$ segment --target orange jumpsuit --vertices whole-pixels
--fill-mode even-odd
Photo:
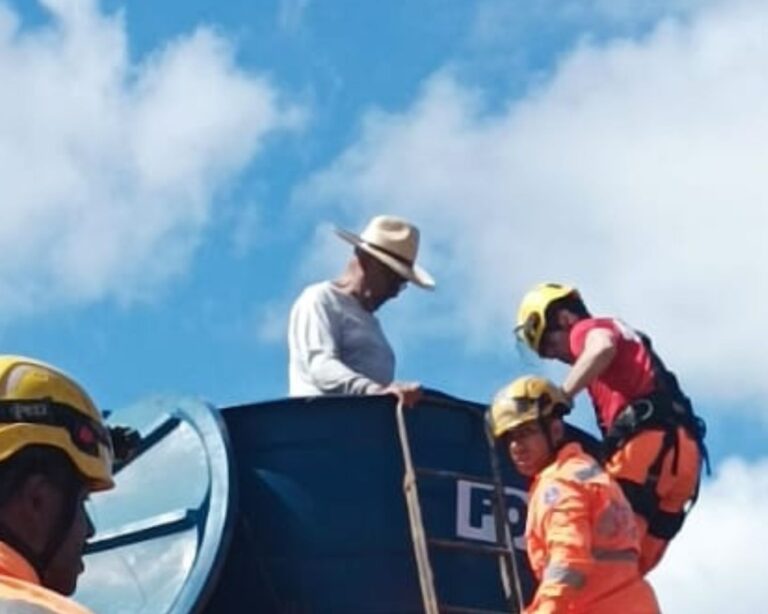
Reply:
[[[638,567],[639,541],[633,512],[617,483],[576,443],[568,443],[559,450],[555,461],[540,472],[533,482],[530,490],[526,531],[527,549],[532,568],[540,583],[532,602],[525,610],[525,614],[656,614],[660,611],[653,590],[641,575]]]
[[[676,457],[673,450],[664,457],[659,477],[654,491],[658,498],[658,507],[651,517],[656,522],[665,516],[674,518],[684,510],[698,488],[701,466],[701,458],[697,442],[681,427],[677,428],[677,443],[679,451]],[[646,483],[650,467],[662,449],[664,432],[656,429],[641,432],[632,438],[609,458],[606,464],[606,469],[625,489]],[[645,574],[656,566],[663,556],[669,543],[669,539],[655,535],[654,527],[649,525],[647,517],[637,513],[636,518],[640,532],[641,551],[640,564],[641,573]]]
[[[37,614],[91,614],[90,611],[67,598],[42,586],[37,574],[30,564],[16,551],[4,543],[0,541],[0,611],[4,614],[25,614],[33,612]]]

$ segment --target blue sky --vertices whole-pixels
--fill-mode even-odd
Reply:
[[[511,320],[522,291],[541,279],[579,284],[595,312],[617,314],[650,333],[707,418],[716,472],[699,505],[657,584],[674,612],[678,603],[668,587],[703,581],[720,571],[700,564],[718,543],[709,537],[721,514],[731,514],[749,542],[747,511],[768,510],[764,448],[768,403],[761,304],[768,298],[762,230],[768,220],[764,174],[768,125],[764,102],[768,93],[768,8],[752,0],[606,1],[427,0],[382,2],[279,0],[254,3],[45,0],[0,2],[0,63],[7,84],[0,95],[0,153],[3,193],[5,259],[0,264],[0,338],[6,351],[50,360],[78,377],[103,407],[118,408],[157,393],[193,394],[222,405],[280,397],[286,389],[285,317],[301,286],[339,272],[349,251],[331,232],[332,224],[359,230],[372,214],[388,212],[409,216],[423,228],[422,262],[440,283],[434,295],[411,289],[380,313],[398,355],[398,376],[478,401],[488,399],[498,387],[524,370],[559,375],[557,368],[521,361],[512,341]],[[716,597],[707,595],[694,611],[715,611]],[[706,507],[708,492],[734,495]],[[578,421],[590,426],[591,414],[583,401]],[[748,580],[733,577],[729,587],[742,592]]]

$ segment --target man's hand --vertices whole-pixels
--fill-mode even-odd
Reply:
[[[413,408],[419,401],[423,394],[421,385],[416,382],[394,382],[383,389],[380,393],[394,395],[401,404],[407,408]]]
[[[574,398],[562,387],[558,389],[562,395],[564,400],[570,411],[574,406]]]

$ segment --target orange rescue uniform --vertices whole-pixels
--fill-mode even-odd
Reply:
[[[45,614],[49,613],[64,614],[91,614],[90,611],[67,598],[42,586],[37,574],[31,565],[15,549],[0,541],[0,611],[4,614]]]
[[[660,611],[653,590],[640,574],[638,563],[640,546],[634,514],[619,486],[593,458],[585,454],[578,443],[568,443],[560,449],[554,462],[541,471],[531,484],[526,530],[527,549],[532,568],[540,583],[531,604],[525,610],[525,614],[616,614],[656,614]]]

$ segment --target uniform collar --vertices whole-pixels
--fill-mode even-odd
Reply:
[[[536,475],[531,485],[531,491],[539,481],[541,479],[552,473],[556,473],[561,466],[569,459],[580,455],[583,451],[581,445],[577,442],[568,442],[560,447],[553,461]]]
[[[9,545],[0,541],[0,575],[10,576],[20,580],[35,584],[40,585],[40,580],[34,569],[25,558]]]
[[[567,460],[582,453],[582,448],[580,443],[571,441],[560,447],[558,451],[554,465],[562,465]]]

